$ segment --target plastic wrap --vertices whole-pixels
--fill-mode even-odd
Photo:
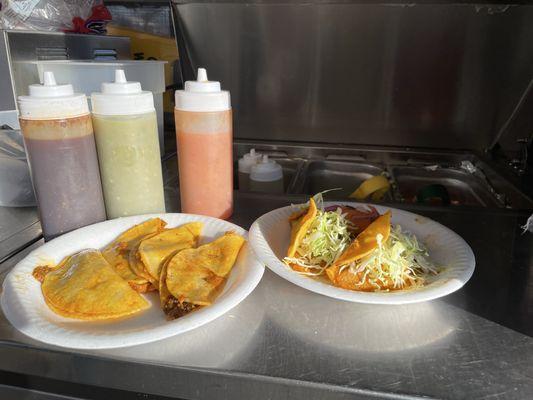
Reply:
[[[1,28],[6,29],[15,29],[45,31],[60,31],[69,30],[74,29],[73,18],[78,17],[85,19],[92,13],[92,7],[102,2],[98,0],[1,0],[2,9],[1,13]]]
[[[113,3],[107,5],[113,19],[113,25],[130,29],[138,32],[165,37],[173,37],[174,35],[172,24],[171,11],[169,5],[164,3],[160,4],[153,3],[143,4],[141,8],[137,5],[127,4],[117,4]]]

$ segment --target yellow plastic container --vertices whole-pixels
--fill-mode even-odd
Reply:
[[[173,73],[174,69],[174,65],[179,59],[178,49],[175,39],[167,37],[150,34],[128,28],[108,24],[107,29],[109,35],[126,36],[130,38],[131,48],[131,55],[134,60],[160,60],[169,62],[165,66],[165,81],[167,86],[175,83]],[[164,112],[173,112],[173,95],[169,92],[165,92],[164,97]]]

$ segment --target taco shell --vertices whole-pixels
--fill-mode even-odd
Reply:
[[[305,236],[309,227],[314,219],[317,215],[317,207],[312,197],[309,201],[309,206],[307,212],[303,212],[294,214],[289,217],[289,220],[291,224],[291,235],[289,247],[287,251],[287,257],[294,257],[301,242]]]
[[[192,248],[197,246],[201,231],[203,227],[203,223],[199,222],[192,222],[179,227],[165,230],[141,241],[138,248],[137,259],[141,262],[137,269],[142,269],[141,274],[145,271],[149,275],[147,279],[154,283],[159,282],[162,265],[168,257],[182,250]]]
[[[166,224],[164,221],[158,218],[152,218],[140,224],[136,225],[124,232],[102,250],[102,255],[119,275],[129,283],[137,290],[142,292],[149,289],[148,280],[136,274],[130,265],[130,254],[136,250],[140,242],[145,238],[155,234],[161,232]]]
[[[99,320],[112,319],[132,315],[148,308],[149,304],[144,298],[131,288],[129,284],[119,276],[98,250],[94,249],[87,249],[65,258],[60,264],[45,275],[42,282],[42,293],[47,304],[53,311],[62,316],[86,320]]]
[[[376,249],[378,245],[377,235],[382,235],[382,241],[384,242],[389,238],[390,232],[391,211],[388,211],[379,217],[360,233],[352,243],[340,256],[333,265],[327,268],[326,272],[330,280],[337,286],[350,289],[354,289],[356,284],[360,282],[364,274],[362,272],[357,274],[352,273],[348,267],[339,273],[341,267],[357,261],[366,256]],[[365,290],[363,287],[358,287],[358,290]],[[375,290],[375,286],[373,289],[368,288],[367,290]]]
[[[181,303],[185,302],[202,306],[211,304],[223,288],[223,284],[232,268],[245,241],[243,236],[229,232],[212,242],[194,249],[188,249],[180,251],[170,259],[166,265],[166,274],[165,283],[169,293]]]

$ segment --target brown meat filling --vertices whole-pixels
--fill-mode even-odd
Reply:
[[[169,296],[163,308],[163,310],[167,316],[167,320],[173,320],[177,318],[181,317],[189,313],[198,307],[198,306],[191,303],[185,302],[181,302],[173,296]]]

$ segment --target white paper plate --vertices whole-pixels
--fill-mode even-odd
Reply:
[[[287,219],[291,213],[295,211],[293,205],[275,210],[264,215],[255,221],[250,230],[249,237],[250,244],[259,259],[278,275],[299,286],[317,293],[342,300],[362,303],[377,304],[403,304],[420,302],[442,297],[459,289],[469,280],[473,273],[475,265],[475,257],[469,245],[458,235],[444,226],[425,217],[398,209],[373,205],[381,214],[388,210],[392,210],[392,223],[401,225],[403,229],[412,232],[428,249],[432,260],[438,265],[446,267],[437,275],[430,278],[424,287],[415,289],[387,292],[357,292],[336,287],[323,280],[319,280],[299,274],[287,266],[281,261],[286,254],[290,239],[290,226]],[[338,202],[326,202],[324,206],[339,204],[351,205],[361,207],[365,204]]]
[[[85,227],[64,235],[47,243],[32,252],[14,267],[4,281],[1,299],[1,306],[6,317],[16,329],[36,340],[57,346],[82,349],[98,349],[124,347],[151,342],[170,337],[193,329],[209,322],[229,311],[249,295],[259,282],[264,272],[264,266],[256,260],[247,242],[243,247],[221,294],[211,306],[200,309],[176,320],[167,321],[160,307],[157,292],[144,295],[152,304],[150,308],[142,313],[123,320],[113,321],[90,322],[64,318],[52,312],[45,303],[40,287],[40,283],[33,278],[32,271],[37,265],[49,262],[57,263],[64,257],[84,248],[101,248],[110,242],[119,234],[132,226],[153,217],[158,217],[167,222],[167,227],[175,227],[188,222],[199,221],[204,223],[201,239],[201,243],[209,242],[227,231],[233,231],[246,237],[248,232],[238,226],[225,221],[209,217],[185,214],[150,214],[116,219]]]

